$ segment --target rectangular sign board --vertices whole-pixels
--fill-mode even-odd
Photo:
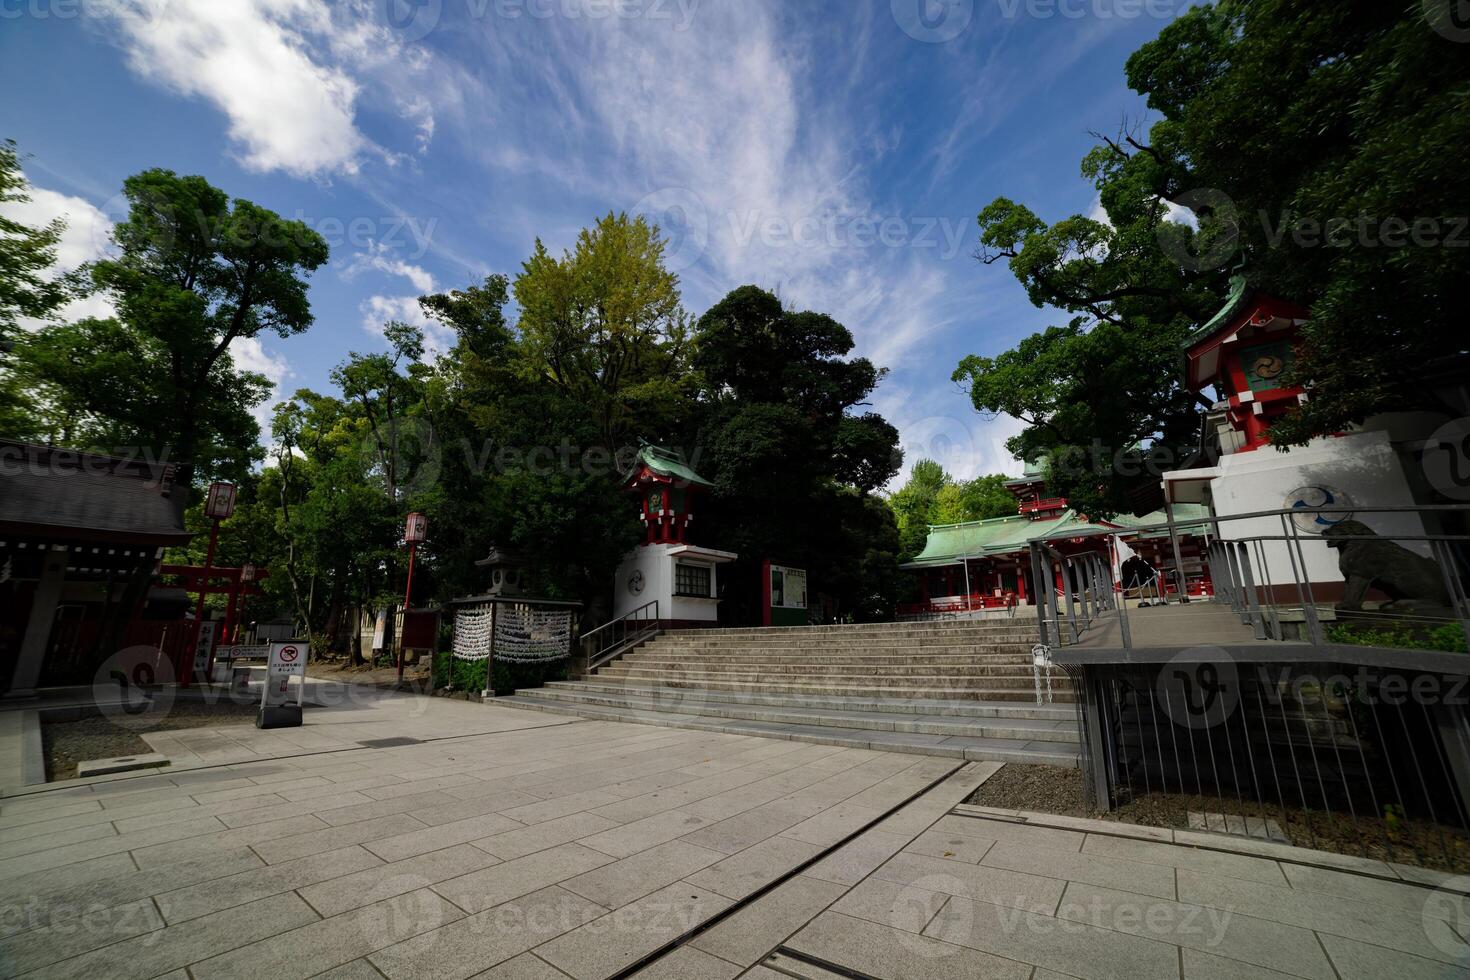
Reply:
[[[271,641],[269,650],[266,681],[262,701],[262,707],[280,706],[291,702],[291,677],[301,677],[295,701],[299,704],[304,696],[305,670],[310,648],[305,642],[285,641]]]
[[[217,628],[220,624],[213,620],[204,620],[199,623],[198,639],[193,654],[193,671],[197,674],[203,674],[208,668],[210,654]]]
[[[773,608],[807,609],[807,575],[805,570],[781,566],[771,565],[771,603]]]

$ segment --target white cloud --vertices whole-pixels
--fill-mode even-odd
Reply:
[[[330,63],[315,50],[313,41],[332,30],[331,10],[316,0],[134,0],[147,15],[115,19],[133,71],[181,94],[207,99],[228,116],[230,136],[238,143],[242,164],[256,171],[282,170],[301,177],[355,172],[367,143],[353,119],[360,86],[348,72]]]
[[[44,227],[59,218],[66,223],[56,249],[55,273],[59,275],[102,257],[109,252],[113,223],[101,210],[82,198],[31,185],[26,190],[29,201],[7,203],[4,207],[5,216],[32,227]],[[59,319],[72,321],[88,317],[110,317],[115,310],[105,295],[98,293],[69,303],[57,313]],[[37,330],[43,325],[42,321],[24,318],[20,322],[22,329]]]
[[[272,383],[273,389],[269,398],[252,412],[264,436],[269,437],[271,416],[275,405],[287,397],[283,383],[294,374],[287,359],[283,356],[267,350],[258,337],[251,338],[237,337],[230,343],[229,352],[237,369],[261,373]]]
[[[362,326],[366,332],[378,337],[382,336],[384,324],[388,321],[400,321],[418,327],[425,332],[425,361],[447,353],[456,340],[453,330],[427,317],[418,302],[418,296],[397,296],[375,295],[370,297],[361,304]]]
[[[374,251],[356,254],[344,264],[340,272],[344,277],[351,278],[366,270],[375,270],[386,274],[404,277],[423,295],[435,291],[435,282],[431,273],[421,267],[390,256],[385,248],[380,247]]]

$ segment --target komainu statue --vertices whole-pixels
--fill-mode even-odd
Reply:
[[[1337,607],[1342,610],[1361,610],[1363,601],[1370,587],[1375,587],[1403,607],[1419,606],[1449,607],[1450,603],[1443,573],[1438,563],[1411,551],[1391,540],[1379,539],[1374,531],[1358,520],[1346,520],[1326,530],[1323,535],[1329,547],[1340,550],[1339,568],[1346,581],[1344,595]]]

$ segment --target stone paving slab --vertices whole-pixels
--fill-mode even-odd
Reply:
[[[254,756],[209,768],[115,777],[0,798],[0,976],[206,979],[219,977],[601,979],[652,956],[640,977],[825,977],[812,958],[877,977],[1132,978],[1304,977],[1325,980],[1470,976],[1458,896],[1433,891],[1446,877],[1255,841],[963,806],[961,802],[999,766],[846,747],[591,720],[520,731],[525,714],[489,705],[386,697],[355,715],[342,708],[323,733],[298,732],[291,754],[263,757],[286,743],[201,735],[194,744],[249,743]],[[437,740],[386,748],[351,747],[299,754],[301,746],[381,738],[403,727]]]

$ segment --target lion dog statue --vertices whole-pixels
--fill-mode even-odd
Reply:
[[[1398,603],[1413,603],[1446,607],[1450,605],[1442,569],[1435,561],[1414,553],[1396,542],[1379,538],[1374,531],[1360,521],[1346,520],[1326,530],[1323,535],[1329,547],[1339,551],[1339,568],[1346,581],[1343,597],[1337,608],[1347,610],[1361,610],[1363,601],[1370,587],[1375,587]]]

